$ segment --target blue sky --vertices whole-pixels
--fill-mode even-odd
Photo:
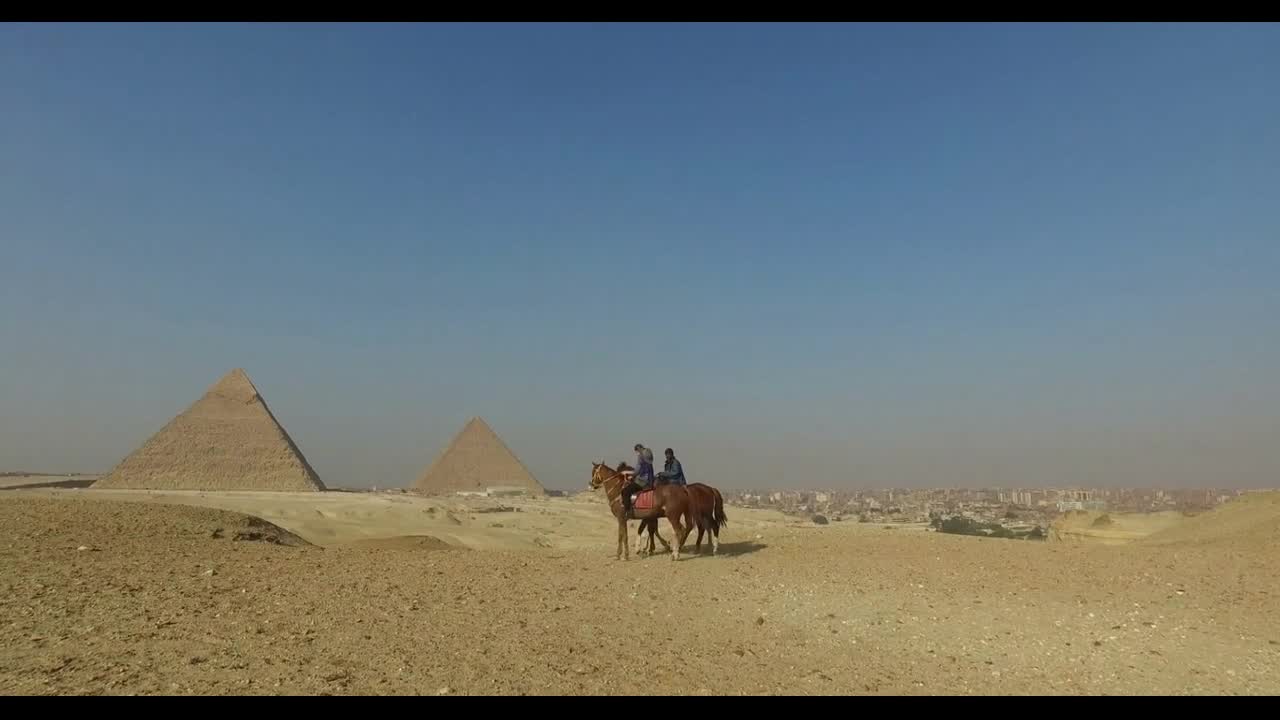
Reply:
[[[1280,30],[1274,25],[12,25],[0,26],[0,467],[42,470],[107,470],[232,367],[243,366],[328,484],[405,486],[472,415],[483,415],[549,487],[584,486],[591,460],[623,460],[635,442],[677,449],[693,478],[724,487],[984,485],[1276,485],[1280,475],[1280,220]]]

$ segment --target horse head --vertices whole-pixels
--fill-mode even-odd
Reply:
[[[603,485],[613,472],[606,464],[592,462],[593,469],[588,489],[595,490]]]

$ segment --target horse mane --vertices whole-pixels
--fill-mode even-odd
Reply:
[[[624,461],[618,463],[616,470],[617,472],[622,473],[620,472],[630,471],[634,472],[634,468],[630,466]]]

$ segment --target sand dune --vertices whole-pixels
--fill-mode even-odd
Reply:
[[[1255,545],[1262,549],[1280,549],[1280,492],[1248,493],[1206,513],[1186,518],[1175,525],[1152,534],[1143,541],[1151,544],[1223,543]]]
[[[1093,511],[1072,511],[1066,513],[1051,523],[1047,536],[1049,541],[1117,545],[1124,544],[1147,537],[1153,534],[1176,526],[1185,521],[1188,516],[1176,511],[1167,511],[1148,513],[1112,513]]]
[[[647,694],[923,694],[1274,694],[1280,692],[1280,576],[1272,546],[1208,539],[1213,520],[1207,513],[1177,539],[1106,547],[894,531],[859,523],[813,524],[771,513],[730,508],[720,556],[614,561],[611,522],[598,498],[462,499],[363,493],[162,493],[84,490],[13,490],[0,494],[0,691],[9,694]],[[1273,500],[1252,499],[1220,513],[1235,539],[1264,537],[1275,528],[1257,518],[1275,511]]]
[[[1115,545],[1122,545],[1137,541],[1155,545],[1186,543],[1241,543],[1265,546],[1280,546],[1280,492],[1258,492],[1244,495],[1214,509],[1199,513],[1168,511],[1148,513],[1111,513],[1092,511],[1077,511],[1066,513],[1051,524],[1048,535],[1049,541]]]

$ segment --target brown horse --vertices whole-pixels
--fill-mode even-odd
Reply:
[[[695,508],[694,520],[698,531],[694,552],[700,554],[704,533],[710,533],[710,541],[713,555],[718,554],[720,544],[718,535],[721,528],[727,525],[727,517],[724,511],[723,497],[718,489],[702,483],[691,483],[686,487]]]
[[[636,551],[637,555],[653,554],[655,550],[654,537],[660,542],[667,552],[671,552],[671,545],[658,533],[658,523],[656,518],[652,518],[641,521],[637,531],[637,544]],[[616,471],[624,476],[625,480],[629,482],[634,475],[635,470],[624,461],[618,464]],[[647,529],[649,533],[647,552],[640,546],[640,539]],[[697,524],[697,508],[690,507],[694,513],[693,526]]]
[[[699,532],[695,545],[695,553],[701,554],[701,545],[704,535],[710,532],[710,537],[713,555],[718,553],[719,545],[718,533],[727,523],[727,517],[723,508],[723,497],[717,488],[701,483],[693,483],[686,486],[690,499],[693,522]],[[655,549],[654,540],[655,536],[669,552],[671,548],[658,532],[657,519],[643,520],[638,529],[638,536],[649,530],[648,554],[652,554]],[[634,469],[624,462],[620,462],[616,470],[622,474],[634,473]],[[638,546],[637,553],[641,553]]]
[[[656,525],[657,518],[666,517],[671,524],[676,543],[673,548],[672,561],[678,560],[681,549],[693,524],[690,508],[689,495],[684,487],[673,485],[661,485],[653,489],[653,505],[651,510],[638,511],[633,508],[633,516],[643,522],[652,519]],[[630,558],[630,550],[626,536],[628,519],[623,510],[621,493],[628,480],[623,474],[605,464],[593,462],[590,489],[594,490],[603,487],[612,513],[618,521],[618,534],[617,559]],[[691,526],[687,529],[681,521],[682,517]]]

